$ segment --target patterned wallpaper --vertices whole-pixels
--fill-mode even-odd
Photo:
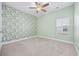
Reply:
[[[36,22],[37,18],[35,16],[28,14],[22,12],[11,7],[4,4],[2,6],[3,11],[2,18],[3,18],[2,23],[3,29],[2,27],[3,33],[3,37],[2,42],[7,41],[8,41],[21,38],[26,37],[32,36],[36,34]]]

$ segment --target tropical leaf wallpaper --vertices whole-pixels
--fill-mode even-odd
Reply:
[[[3,4],[2,7],[3,12],[2,17],[2,25],[3,35],[2,42],[9,41],[21,38],[32,36],[36,35],[36,22],[37,18],[35,16],[22,12],[11,7],[7,5]]]

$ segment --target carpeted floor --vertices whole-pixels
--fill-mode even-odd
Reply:
[[[61,42],[49,39],[39,38],[32,38],[34,39],[29,39],[21,41],[20,41],[13,43],[5,45],[2,46],[2,55],[5,56],[75,56],[76,54],[76,52],[74,46],[71,44]]]

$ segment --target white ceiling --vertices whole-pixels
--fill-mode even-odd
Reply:
[[[36,13],[36,10],[34,9],[30,9],[27,7],[35,6],[35,3],[33,2],[6,2],[6,4],[14,8],[22,11],[36,16],[38,17],[53,11],[56,11],[61,9],[72,5],[74,3],[72,2],[49,2],[49,6],[48,6],[44,8],[48,11],[46,12],[42,12]],[[43,1],[43,3],[44,3],[44,2]]]

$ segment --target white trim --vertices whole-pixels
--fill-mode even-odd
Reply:
[[[38,35],[37,37],[44,38],[50,39],[62,42],[69,43],[69,44],[73,44],[73,42],[69,42],[69,41],[62,40],[55,38],[51,37],[43,36]]]
[[[51,37],[53,38],[45,36],[36,35],[34,36],[28,37],[17,39],[7,42],[2,42],[2,45],[5,44],[13,43],[19,41],[27,39],[36,38],[34,37],[45,38],[50,39],[62,42],[69,43],[69,44],[73,44],[73,42],[69,42],[69,41],[62,40],[55,38]]]
[[[4,44],[8,44],[13,43],[19,41],[26,40],[24,39],[29,39],[37,37],[38,36],[32,36],[28,37],[17,39],[10,41],[6,42],[2,42],[2,46]]]

